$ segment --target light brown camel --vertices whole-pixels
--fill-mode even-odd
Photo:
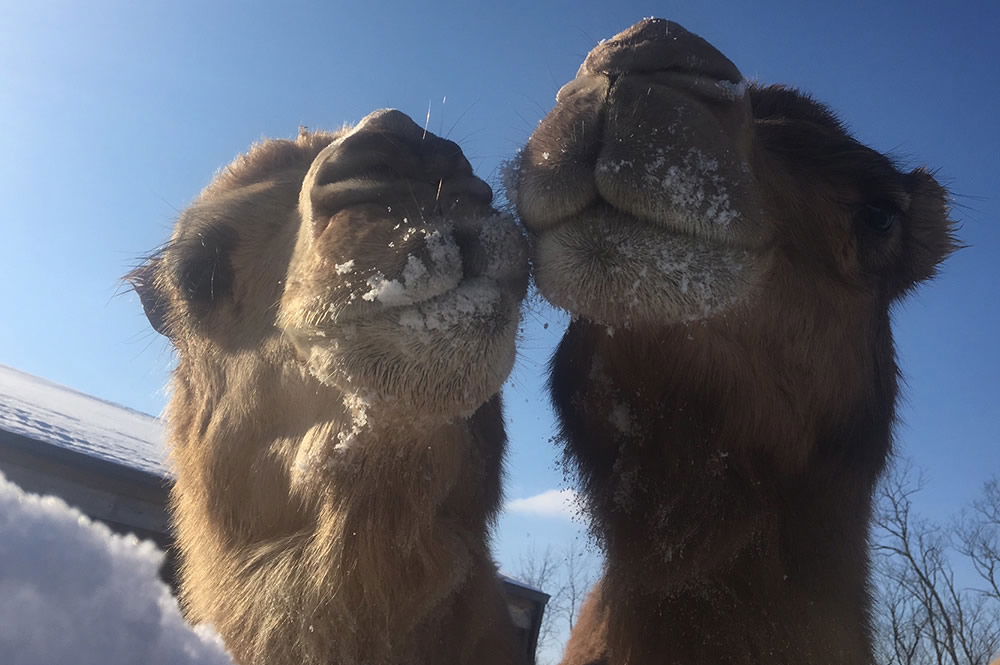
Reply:
[[[176,482],[172,497],[182,567],[182,598],[189,620],[214,624],[239,662],[247,665],[518,664],[512,626],[488,548],[488,532],[498,510],[505,439],[499,392],[513,362],[520,303],[527,284],[527,252],[516,224],[490,207],[492,191],[477,178],[457,145],[427,133],[398,111],[379,111],[341,133],[302,133],[296,141],[272,140],[259,144],[222,171],[181,216],[169,245],[130,276],[153,325],[171,339],[179,355],[167,418]]]
[[[576,471],[607,559],[604,579],[590,597],[568,647],[564,663],[663,664],[776,663],[868,664],[872,660],[867,542],[872,490],[889,454],[897,384],[889,308],[919,282],[929,278],[954,246],[945,191],[926,170],[902,171],[892,160],[854,140],[828,109],[793,89],[748,86],[737,68],[711,45],[672,22],[648,19],[595,48],[534,133],[511,175],[511,196],[532,236],[534,269],[541,294],[575,316],[551,363],[551,388],[568,459]]]

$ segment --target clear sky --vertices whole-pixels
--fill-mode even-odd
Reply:
[[[237,3],[200,1],[84,2],[0,0],[0,194],[9,203],[0,217],[0,362],[150,413],[160,413],[172,357],[166,343],[149,328],[134,294],[118,295],[118,278],[167,236],[178,213],[221,166],[259,137],[294,137],[298,127],[335,128],[380,107],[398,107],[422,122],[430,108],[430,129],[460,142],[479,174],[496,184],[499,164],[522,144],[592,45],[646,16],[670,17],[710,40],[752,78],[798,86],[834,106],[860,139],[913,165],[929,165],[953,191],[965,249],[948,261],[941,277],[896,310],[896,336],[908,385],[898,448],[929,471],[930,485],[919,508],[935,519],[954,513],[1000,465],[997,261],[1000,257],[1000,2],[803,3],[799,1],[707,2],[467,2]],[[510,447],[507,498],[526,498],[566,486],[558,467],[551,416],[542,385],[545,362],[566,323],[565,317],[536,301],[528,310],[518,366],[507,390]],[[498,529],[498,558],[510,570],[529,540],[540,546],[577,537],[578,525],[564,517],[535,515],[510,511]]]

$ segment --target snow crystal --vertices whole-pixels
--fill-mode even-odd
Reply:
[[[112,534],[106,526],[95,523],[57,498],[29,495],[0,475],[0,606],[0,651],[4,665],[136,665],[231,665],[221,640],[207,627],[192,628],[185,622],[167,586],[156,577],[164,555],[151,543]]]
[[[336,273],[341,275],[349,273],[353,271],[355,264],[355,260],[353,259],[346,262],[339,264],[335,264],[335,269]]]

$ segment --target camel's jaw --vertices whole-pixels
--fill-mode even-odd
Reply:
[[[587,318],[612,325],[644,321],[684,321],[709,317],[746,298],[760,264],[756,253],[762,242],[759,206],[754,199],[751,167],[752,119],[745,83],[735,66],[703,40],[666,21],[647,21],[600,45],[589,55],[577,77],[560,91],[555,108],[540,124],[520,156],[510,183],[519,214],[534,238],[534,262],[539,289],[551,301]]]
[[[474,176],[458,146],[424,133],[398,111],[375,113],[318,155],[304,181],[299,204],[300,228],[277,323],[317,378],[346,390],[361,390],[402,404],[447,411],[474,409],[498,391],[512,364],[520,305],[528,283],[526,241],[513,219],[490,208],[491,188]]]

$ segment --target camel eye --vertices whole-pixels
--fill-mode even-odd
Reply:
[[[235,233],[225,227],[213,227],[197,233],[185,244],[184,257],[179,266],[177,280],[183,294],[188,301],[201,305],[208,305],[228,295],[232,288],[233,274],[229,255],[235,242]]]
[[[896,210],[889,206],[883,205],[866,205],[861,208],[858,214],[861,220],[867,228],[880,234],[884,234],[891,230],[897,220],[897,214]]]

